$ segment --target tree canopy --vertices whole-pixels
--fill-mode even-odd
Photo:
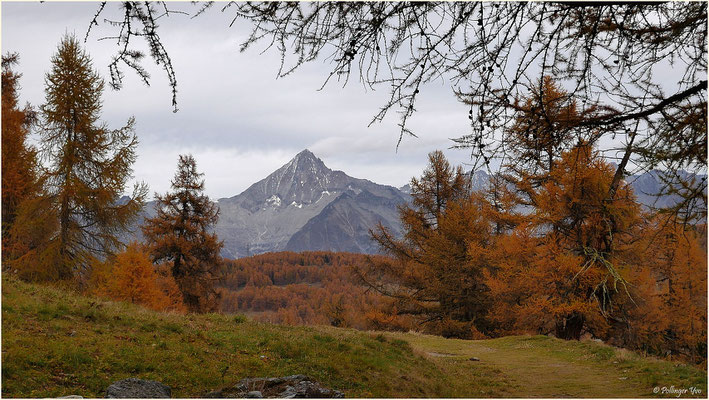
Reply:
[[[422,325],[445,336],[469,338],[480,337],[488,328],[485,317],[488,306],[487,290],[482,283],[482,271],[485,265],[485,254],[491,233],[491,225],[486,213],[489,209],[480,195],[471,193],[470,175],[464,174],[461,167],[453,168],[440,150],[429,154],[429,164],[420,179],[412,179],[411,186],[412,203],[399,206],[399,211],[404,233],[403,238],[398,238],[389,230],[380,224],[371,234],[388,258],[371,258],[368,264],[356,267],[356,274],[364,285],[395,300],[396,314],[416,316]]]
[[[10,229],[17,216],[19,208],[22,202],[36,195],[40,188],[38,180],[37,155],[37,149],[28,143],[29,127],[34,122],[35,114],[33,109],[28,105],[23,108],[19,108],[19,80],[21,75],[12,69],[18,62],[19,58],[18,54],[7,54],[2,57],[2,204],[2,239],[3,261],[8,260],[9,254],[15,252],[17,243],[11,243]]]
[[[90,286],[91,294],[110,298],[117,301],[127,301],[138,304],[160,311],[185,311],[181,294],[172,276],[160,274],[161,269],[156,269],[148,255],[138,243],[128,243],[125,250],[114,255],[104,262],[97,265],[92,272]]]

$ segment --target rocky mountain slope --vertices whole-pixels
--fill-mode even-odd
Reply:
[[[234,258],[273,251],[288,250],[325,250],[376,253],[376,245],[368,238],[368,230],[379,222],[399,233],[397,205],[408,201],[409,196],[395,188],[348,176],[344,172],[331,170],[309,150],[304,150],[282,167],[236,196],[219,200],[220,219],[215,229],[218,235],[224,242],[224,256]]]

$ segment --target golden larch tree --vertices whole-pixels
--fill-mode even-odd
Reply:
[[[584,330],[600,337],[605,334],[611,322],[620,315],[617,298],[628,296],[626,275],[628,266],[621,256],[632,239],[633,228],[641,222],[639,205],[627,183],[621,185],[613,201],[607,201],[607,193],[613,179],[613,170],[588,144],[582,143],[565,153],[554,164],[544,183],[536,188],[529,183],[527,194],[536,206],[525,222],[517,227],[509,238],[498,238],[493,255],[494,265],[487,284],[498,301],[494,315],[501,325],[513,330],[528,330],[540,333],[554,333],[559,337],[567,339],[579,339]],[[616,247],[611,253],[606,251],[605,241],[609,229],[613,230]],[[608,226],[612,215],[616,226]]]
[[[619,327],[615,335],[616,344],[638,349],[654,354],[681,356],[694,362],[706,361],[707,329],[707,266],[706,239],[701,233],[703,226],[697,226],[668,223],[664,215],[657,214],[650,217],[637,236],[632,255],[628,262],[632,266],[629,279],[633,283],[632,292],[635,303],[627,306],[627,325]]]
[[[453,169],[440,150],[429,154],[429,164],[420,179],[412,179],[412,202],[399,208],[404,234],[402,239],[397,238],[383,226],[372,232],[372,236],[389,258],[372,259],[368,265],[358,268],[356,272],[362,281],[379,292],[396,300],[391,312],[414,315],[427,330],[447,336],[468,338],[481,336],[488,328],[486,320],[487,297],[481,271],[484,267],[486,250],[492,230],[486,211],[489,207],[481,195],[471,194],[470,179],[459,167]],[[384,320],[381,315],[376,320]]]
[[[184,311],[181,297],[174,281],[165,279],[158,272],[145,251],[135,242],[129,244],[124,251],[116,254],[105,262],[99,264],[93,269],[90,284],[92,293],[99,296],[105,296],[117,301],[127,301],[135,304],[139,304],[158,311]]]
[[[34,112],[28,105],[23,108],[19,108],[19,80],[22,75],[12,70],[13,65],[17,64],[19,58],[17,54],[7,54],[2,57],[2,176],[2,259],[4,264],[10,259],[15,247],[11,242],[10,228],[15,221],[21,203],[34,197],[39,189],[37,166],[37,150],[28,143],[29,128],[34,118]]]
[[[74,36],[66,36],[60,42],[57,52],[51,59],[51,69],[45,78],[46,103],[41,106],[41,128],[42,156],[47,162],[47,181],[51,207],[46,210],[47,215],[58,220],[58,230],[51,238],[56,250],[38,260],[44,268],[54,270],[57,278],[85,277],[95,259],[108,256],[121,248],[120,235],[128,229],[142,207],[147,188],[144,184],[136,184],[128,202],[119,201],[132,172],[131,167],[136,159],[137,136],[134,131],[134,119],[130,118],[126,126],[118,129],[110,129],[100,119],[104,82],[92,66],[91,60]]]

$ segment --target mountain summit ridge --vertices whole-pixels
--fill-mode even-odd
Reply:
[[[409,200],[408,195],[391,186],[380,185],[364,179],[353,178],[341,171],[328,168],[323,161],[306,148],[297,154],[289,161],[263,179],[253,184],[236,196],[219,200],[220,219],[215,228],[218,235],[225,243],[223,256],[238,257],[272,251],[288,250],[305,246],[310,250],[355,251],[370,253],[378,251],[373,242],[364,239],[361,231],[352,231],[351,226],[357,226],[366,232],[380,222],[398,232],[399,230],[397,205]],[[358,198],[367,200],[356,200],[361,192],[373,195]],[[367,223],[365,227],[360,220],[365,214]],[[318,217],[327,208],[327,216]],[[306,239],[291,241],[293,236]],[[337,207],[327,207],[338,203]]]

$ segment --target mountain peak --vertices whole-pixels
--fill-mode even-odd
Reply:
[[[309,150],[305,149],[297,154],[287,163],[262,180],[253,185],[245,191],[255,204],[259,205],[265,201],[269,206],[276,205],[286,207],[291,204],[301,205],[316,202],[335,184],[336,188],[344,185],[339,181],[352,179],[342,173],[330,170],[323,162]]]
[[[311,173],[314,172],[326,173],[330,169],[325,166],[324,162],[308,149],[305,149],[300,152],[294,156],[294,158],[287,164],[293,164],[300,168],[298,169],[309,169]]]
[[[291,161],[282,167],[288,170],[293,168],[293,173],[311,175],[322,175],[327,174],[332,171],[324,164],[324,162],[309,150],[305,149],[297,154]]]
[[[296,158],[306,157],[317,158],[310,150],[306,148],[297,154],[295,157]]]

